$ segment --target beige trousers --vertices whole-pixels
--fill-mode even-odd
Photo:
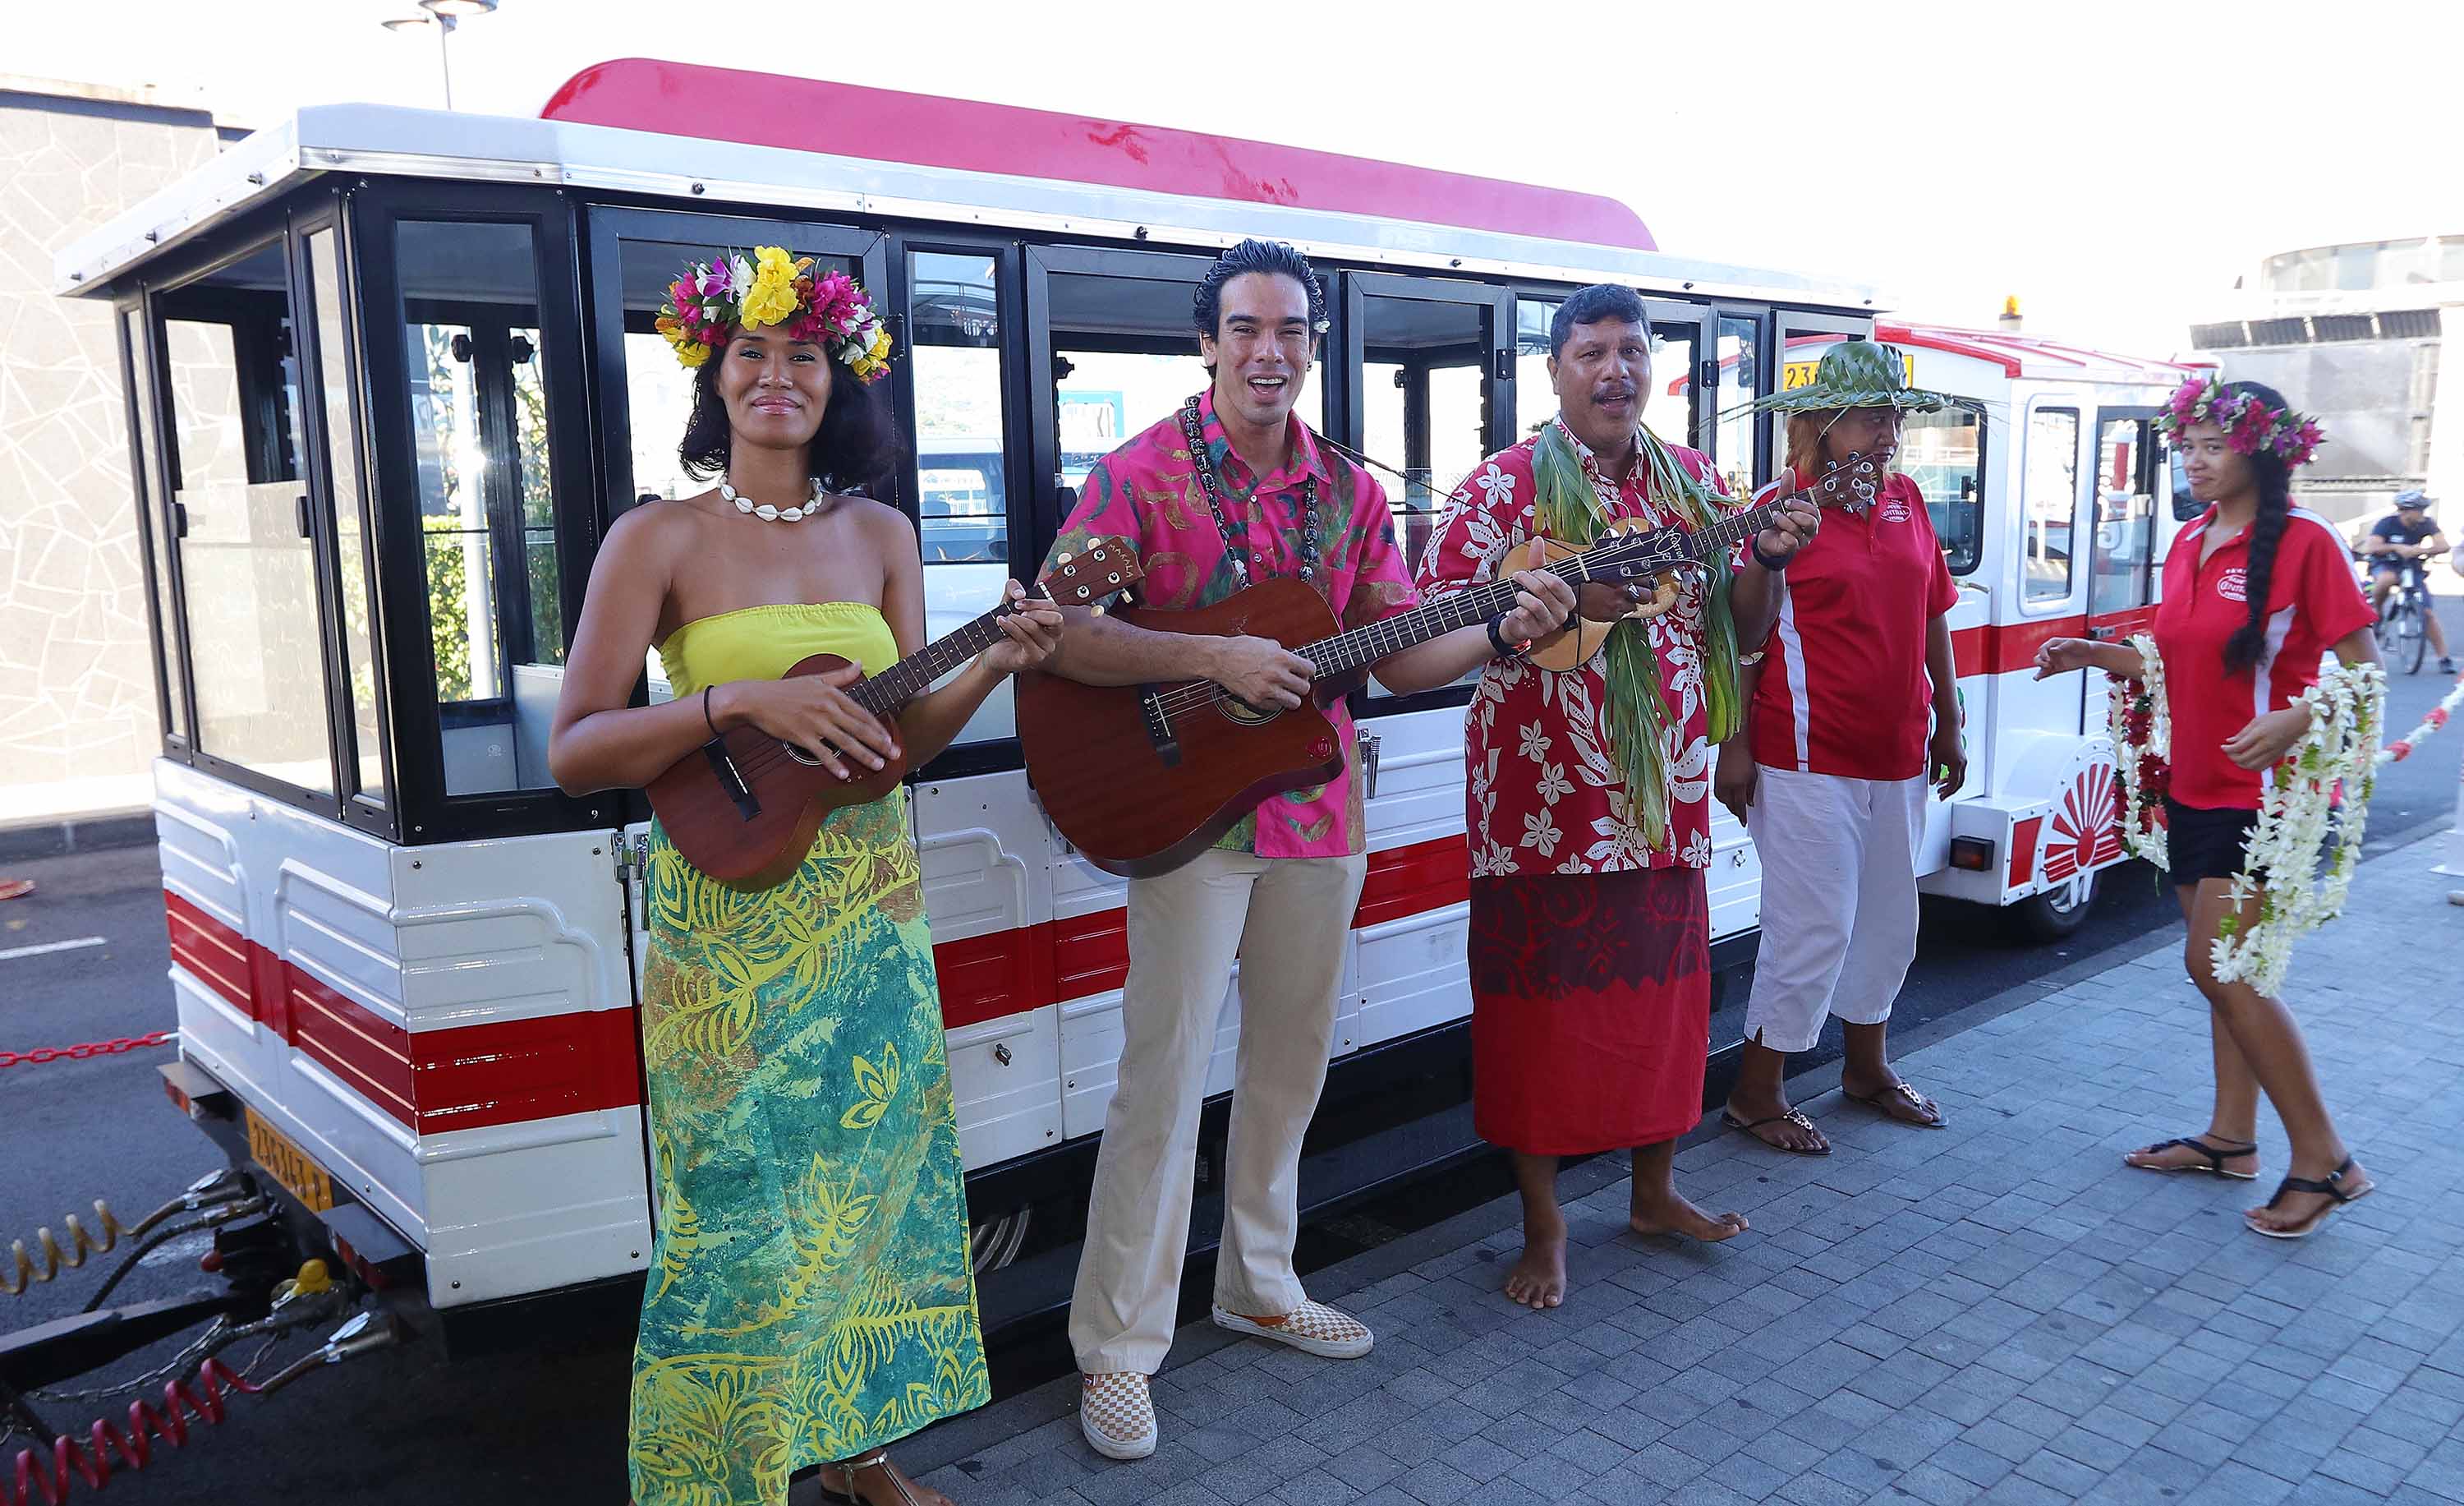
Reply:
[[[1231,1311],[1253,1317],[1285,1315],[1306,1299],[1293,1266],[1300,1146],[1325,1081],[1348,933],[1362,886],[1366,857],[1273,859],[1217,850],[1166,875],[1131,881],[1127,908],[1130,963],[1122,1009],[1124,1043],[1090,1193],[1088,1229],[1072,1301],[1069,1334],[1081,1371],[1155,1373],[1170,1346],[1190,1226],[1199,1113],[1221,1005],[1236,954],[1241,963],[1242,1018],[1227,1151],[1225,1207],[1214,1301]]]

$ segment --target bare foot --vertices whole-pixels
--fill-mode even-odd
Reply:
[[[1705,1243],[1725,1242],[1750,1227],[1743,1213],[1728,1212],[1714,1216],[1704,1212],[1683,1197],[1672,1193],[1666,1202],[1633,1203],[1629,1228],[1637,1234],[1649,1237],[1674,1232]]]
[[[2338,1204],[2338,1199],[2326,1193],[2283,1189],[2268,1204],[2245,1210],[2245,1218],[2255,1229],[2279,1232],[2292,1229],[2323,1215],[2323,1210]],[[2345,1202],[2355,1201],[2374,1189],[2374,1183],[2358,1162],[2353,1160],[2335,1182]],[[2330,1180],[2323,1174],[2306,1180]],[[2303,1174],[2296,1169],[2292,1176],[2299,1177]]]
[[[1504,1292],[1510,1300],[1538,1311],[1561,1305],[1567,1286],[1565,1255],[1567,1241],[1562,1228],[1552,1236],[1527,1233],[1527,1243],[1522,1255],[1509,1270],[1504,1281]]]
[[[1725,1110],[1730,1127],[1742,1130],[1775,1149],[1808,1155],[1827,1154],[1830,1148],[1826,1138],[1807,1118],[1783,1101],[1746,1103],[1731,1097]]]

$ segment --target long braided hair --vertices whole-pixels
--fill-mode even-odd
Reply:
[[[2278,547],[2288,522],[2291,504],[2288,466],[2282,457],[2264,447],[2245,456],[2256,493],[2257,508],[2251,529],[2246,582],[2249,611],[2245,623],[2227,640],[2223,654],[2226,671],[2233,673],[2255,667],[2264,648],[2273,573]],[[2227,383],[2227,391],[2259,400],[2279,413],[2288,410],[2285,399],[2273,388],[2254,382]]]

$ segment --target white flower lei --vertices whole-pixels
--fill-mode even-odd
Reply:
[[[2233,880],[2230,895],[2236,908],[2255,897],[2259,902],[2259,917],[2246,927],[2230,914],[2221,920],[2211,957],[2219,981],[2242,981],[2266,995],[2277,993],[2289,968],[2292,946],[2299,938],[2341,913],[2361,852],[2377,759],[2385,695],[2384,674],[2377,664],[2363,663],[2328,669],[2296,702],[2308,710],[2311,723],[2277,769],[2246,849],[2245,867]],[[2331,824],[2335,829],[2335,845],[2322,876],[2314,880]],[[2253,877],[2267,875],[2264,888]]]
[[[2385,675],[2375,663],[2333,666],[2293,703],[2308,711],[2311,724],[2277,767],[2229,894],[2236,909],[2256,897],[2260,914],[2245,927],[2236,915],[2224,916],[2211,952],[2218,980],[2245,982],[2262,993],[2277,993],[2288,971],[2292,947],[2300,937],[2341,913],[2361,853],[2376,765],[2389,759],[2378,749],[2385,701]],[[2116,679],[2109,698],[2108,723],[2116,753],[2125,850],[2163,868],[2167,867],[2167,835],[2162,828],[2139,831],[2145,754],[2168,762],[2170,730],[2161,656],[2152,638],[2143,633],[2129,640],[2144,661],[2140,681]],[[2151,698],[2149,734],[2144,745],[2130,739],[2125,722],[2131,701],[2144,693]],[[2331,825],[2337,841],[2323,876],[2314,881]],[[2271,875],[2263,888],[2255,875]]]
[[[2143,668],[2138,680],[2113,675],[2109,694],[2108,729],[2115,752],[2117,776],[2122,793],[2123,842],[2126,851],[2164,871],[2169,866],[2167,831],[2160,823],[2143,820],[2142,808],[2147,798],[2143,780],[2143,764],[2149,754],[2162,763],[2169,763],[2169,720],[2162,662],[2151,636],[2140,633],[2129,640],[2129,647],[2142,656]],[[2130,739],[2127,722],[2131,702],[2144,694],[2149,700],[2149,735],[2144,746]]]

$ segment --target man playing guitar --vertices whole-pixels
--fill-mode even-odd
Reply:
[[[1707,1215],[1674,1188],[1675,1140],[1699,1122],[1707,1052],[1710,747],[1740,724],[1737,657],[1767,635],[1784,591],[1779,573],[1818,526],[1815,508],[1793,497],[1736,558],[1705,541],[1708,567],[1683,571],[1664,610],[1617,623],[1595,650],[1558,671],[1550,641],[1527,658],[1508,641],[1497,645],[1473,696],[1464,733],[1471,875],[1469,950],[1475,1131],[1511,1153],[1524,1205],[1526,1249],[1503,1280],[1507,1296],[1535,1310],[1558,1306],[1567,1291],[1567,1223],[1553,1192],[1561,1156],[1632,1150],[1631,1227],[1637,1234],[1724,1241],[1747,1227],[1740,1214]],[[1552,318],[1549,369],[1560,412],[1530,437],[1478,465],[1442,510],[1419,570],[1420,587],[1435,597],[1489,580],[1536,541],[1579,548],[1621,526],[1697,533],[1719,528],[1727,509],[1707,456],[1660,442],[1640,422],[1652,374],[1646,309],[1632,289],[1600,284],[1572,294]],[[1585,618],[1622,616],[1623,601],[1596,602],[1586,587]]]
[[[1128,970],[1118,1077],[1098,1157],[1068,1332],[1083,1376],[1081,1428],[1099,1453],[1124,1460],[1153,1453],[1158,1433],[1147,1384],[1170,1347],[1191,1208],[1199,1107],[1227,978],[1239,957],[1243,1011],[1213,1318],[1221,1326],[1331,1359],[1364,1356],[1375,1341],[1365,1324],[1307,1297],[1293,1268],[1300,1143],[1325,1080],[1345,943],[1365,875],[1364,816],[1350,720],[1339,701],[1327,707],[1348,766],[1340,782],[1272,796],[1191,863],[1128,885]],[[1294,412],[1326,326],[1322,289],[1306,257],[1287,245],[1246,240],[1224,254],[1199,285],[1194,312],[1211,388],[1097,463],[1054,544],[1054,564],[1102,535],[1124,535],[1140,550],[1147,606],[1176,610],[1209,606],[1269,575],[1294,575],[1317,587],[1348,630],[1384,620],[1418,604],[1379,483],[1326,448]],[[1072,609],[1053,671],[1092,685],[1211,680],[1255,707],[1291,709],[1311,693],[1312,665],[1267,637],[1171,634]],[[1567,620],[1575,592],[1550,573],[1529,572],[1511,612],[1389,654],[1372,672],[1397,692],[1445,683],[1490,655],[1495,638],[1529,639]]]

